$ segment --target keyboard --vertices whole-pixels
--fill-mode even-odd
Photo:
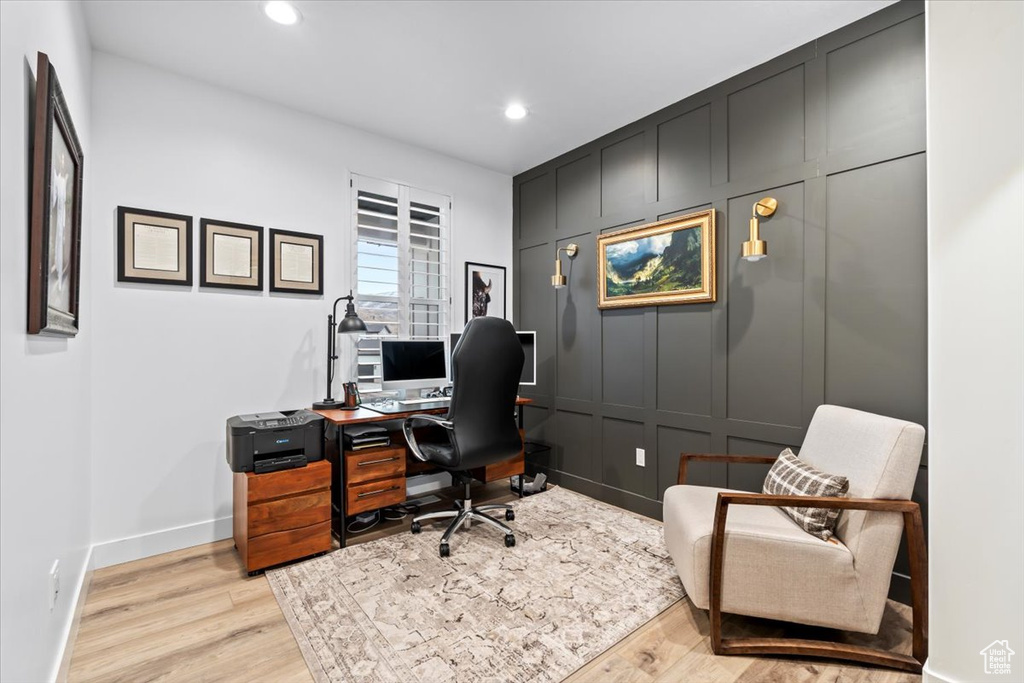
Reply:
[[[429,403],[451,402],[451,397],[432,397],[430,398],[423,398],[400,400],[396,402],[400,405],[415,405]]]

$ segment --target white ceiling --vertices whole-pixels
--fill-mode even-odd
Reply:
[[[275,25],[264,16],[257,0],[190,2],[102,0],[84,3],[93,48],[139,61],[510,174],[527,169],[888,5],[894,0],[618,2],[339,2],[295,0],[305,20],[293,27]],[[503,109],[513,99],[527,105],[531,115],[517,122],[504,118]]]

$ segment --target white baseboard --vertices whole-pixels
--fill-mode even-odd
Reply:
[[[451,484],[451,475],[445,472],[440,473],[410,477],[407,480],[407,497],[413,498],[449,487]]]
[[[954,680],[938,674],[929,667],[930,660],[926,660],[923,666],[922,677],[922,683],[955,683]]]
[[[82,615],[95,569],[93,547],[90,546],[85,559],[80,577],[73,596],[74,606],[63,633],[63,649],[58,654],[49,680],[64,683],[68,678],[74,646],[78,633]]]
[[[94,544],[92,555],[97,569],[177,550],[233,537],[232,516],[197,523],[100,543]]]

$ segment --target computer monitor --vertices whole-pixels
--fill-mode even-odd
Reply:
[[[517,335],[524,351],[524,364],[520,384],[532,386],[537,384],[536,357],[536,331],[518,331]],[[461,333],[450,333],[450,353],[454,353],[455,348],[461,336]]]
[[[430,388],[446,385],[447,375],[445,342],[438,340],[381,340],[382,372],[382,389],[386,391],[395,390]]]

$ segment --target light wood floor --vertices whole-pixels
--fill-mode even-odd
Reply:
[[[313,681],[265,576],[248,578],[229,539],[99,570],[94,575],[74,647],[69,679],[73,682],[100,681],[247,681]],[[707,615],[683,599],[571,676],[567,682],[633,683],[723,681],[818,681],[914,683],[921,677],[824,661],[771,658],[715,657],[709,648]],[[909,608],[890,602],[879,641],[909,652]],[[729,616],[726,633],[780,634],[784,627],[773,622]],[[356,539],[360,543],[408,529],[408,521],[385,523]],[[474,488],[475,501],[508,499],[507,486],[489,485],[484,492]]]

